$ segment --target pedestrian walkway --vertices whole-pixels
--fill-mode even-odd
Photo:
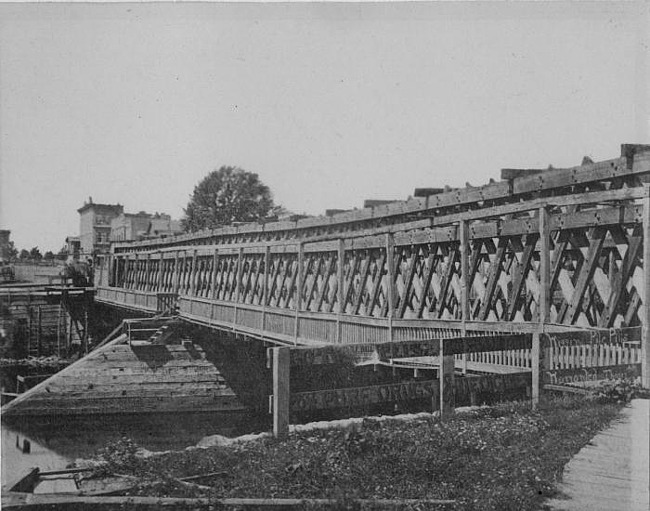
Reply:
[[[546,502],[546,509],[558,511],[646,511],[650,510],[650,470],[649,466],[650,450],[649,438],[650,400],[635,399],[622,412],[618,420],[613,423],[611,427],[595,436],[590,443],[575,455],[564,468],[563,481],[559,487],[561,493],[560,497]]]

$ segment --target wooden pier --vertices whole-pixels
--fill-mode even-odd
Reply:
[[[35,357],[56,355],[65,358],[73,344],[78,344],[83,352],[87,349],[89,336],[88,317],[94,293],[93,289],[68,286],[52,286],[40,284],[26,284],[0,287],[0,327],[4,328],[14,342],[14,347],[18,355]]]

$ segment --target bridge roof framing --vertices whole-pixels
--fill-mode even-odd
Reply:
[[[509,180],[477,187],[470,187],[370,208],[337,214],[333,216],[302,219],[294,222],[280,222],[226,227],[168,238],[163,242],[156,240],[114,244],[118,251],[122,249],[131,250],[163,245],[174,246],[188,244],[196,245],[209,244],[216,238],[250,238],[248,242],[254,242],[265,234],[284,237],[288,234],[304,239],[315,236],[313,231],[335,229],[339,232],[329,232],[324,235],[343,237],[341,231],[348,229],[363,230],[363,224],[380,222],[399,223],[399,217],[410,218],[415,215],[431,217],[424,220],[434,221],[431,226],[452,220],[448,210],[457,208],[470,209],[478,204],[480,208],[465,212],[471,215],[480,215],[484,209],[510,205],[503,203],[525,200],[548,198],[557,201],[565,194],[570,201],[580,189],[594,183],[610,183],[617,180],[639,177],[650,173],[650,151],[633,153],[628,150],[630,146],[624,145],[622,151],[626,155],[619,158],[563,169],[551,169],[537,173],[519,176]],[[467,218],[460,217],[456,221]]]
[[[577,211],[573,210],[551,213],[549,217],[550,231],[565,231],[611,225],[637,225],[642,223],[643,206],[632,203],[623,203],[616,206],[606,206],[600,205],[596,208]],[[295,253],[299,251],[300,242],[292,240],[279,240],[271,242],[239,243],[161,248],[136,252],[140,254],[151,254],[151,258],[170,257],[178,250],[196,250],[198,257],[212,256],[216,250],[218,254],[235,255],[241,249],[247,254],[263,254],[268,246],[272,254]],[[539,228],[539,219],[535,216],[527,216],[483,221],[477,219],[469,224],[469,239],[486,239],[537,233]],[[459,229],[457,225],[449,225],[418,230],[398,232],[394,234],[395,246],[407,246],[431,243],[447,243],[459,240]],[[343,238],[345,251],[357,250],[378,249],[385,245],[385,236],[378,233],[360,237]],[[339,240],[321,241],[304,240],[304,253],[330,252],[337,251],[339,244]],[[122,257],[132,257],[134,252],[123,252],[115,254]],[[608,192],[596,192],[603,195]]]

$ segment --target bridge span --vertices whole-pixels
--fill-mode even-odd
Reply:
[[[367,344],[421,340],[489,332],[546,333],[589,330],[597,337],[609,330],[629,350],[628,361],[641,364],[645,387],[650,387],[648,338],[650,279],[645,261],[650,258],[650,209],[650,146],[623,144],[620,158],[561,169],[503,169],[500,181],[481,186],[449,190],[386,205],[297,221],[233,226],[163,239],[115,244],[96,269],[96,301],[153,314],[175,308],[182,319],[286,345]],[[519,349],[522,367],[531,367],[531,353]],[[644,333],[627,338],[619,332],[627,330]]]

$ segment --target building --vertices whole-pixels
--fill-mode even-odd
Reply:
[[[78,211],[80,215],[80,228],[79,235],[81,255],[86,257],[108,252],[110,248],[110,242],[111,224],[112,220],[123,213],[123,206],[119,204],[104,204],[94,203],[91,196]]]
[[[164,238],[181,234],[184,232],[180,221],[171,219],[170,215],[156,213],[151,219],[146,232],[146,238]]]
[[[149,228],[153,216],[141,210],[140,212],[135,214],[129,213],[122,213],[111,221],[110,238],[110,242],[129,241],[138,240],[143,238]]]

